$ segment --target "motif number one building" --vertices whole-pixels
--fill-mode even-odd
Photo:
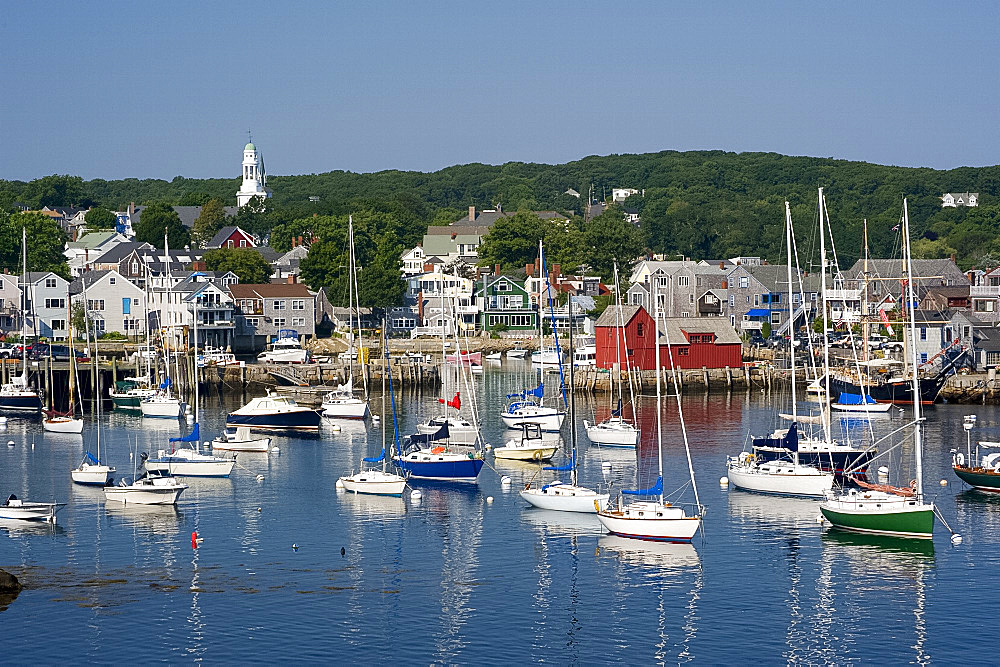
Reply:
[[[254,197],[271,198],[271,191],[266,188],[266,174],[261,156],[253,143],[247,143],[244,149],[242,168],[242,184],[240,189],[237,193],[237,201],[238,207],[243,207]]]

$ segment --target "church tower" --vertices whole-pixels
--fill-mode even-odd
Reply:
[[[253,197],[271,198],[271,191],[266,188],[266,174],[262,159],[252,141],[244,147],[242,167],[242,184],[240,189],[237,193],[237,207],[244,207]]]

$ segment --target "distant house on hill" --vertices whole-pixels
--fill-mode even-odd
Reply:
[[[252,235],[237,226],[225,226],[219,230],[213,238],[208,243],[206,247],[211,249],[256,248],[256,243]]]
[[[964,193],[946,193],[941,196],[942,203],[942,207],[977,207],[979,204],[979,193],[972,193],[966,192]]]

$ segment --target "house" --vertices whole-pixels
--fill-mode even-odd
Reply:
[[[603,368],[613,368],[619,358],[628,362],[629,367],[647,370],[671,366],[682,369],[740,367],[742,363],[742,341],[732,326],[722,318],[668,318],[662,321],[662,329],[658,332],[652,318],[642,306],[624,305],[619,308],[607,308],[595,324],[596,365]],[[660,340],[660,355],[658,361],[656,350],[658,336]],[[624,326],[619,328],[619,309]]]
[[[731,326],[737,327],[742,331],[761,330],[766,322],[772,329],[778,328],[789,316],[787,267],[779,265],[756,265],[738,264],[727,276],[728,300],[727,312],[729,316]]]
[[[942,207],[977,207],[979,204],[979,193],[972,193],[966,192],[964,193],[946,193],[941,196],[942,203]]]
[[[869,259],[867,281],[865,274],[865,259],[859,259],[843,276],[845,289],[860,290],[864,288],[864,283],[868,282],[869,296],[877,298],[886,291],[900,296],[903,277],[903,268],[900,260],[882,259]],[[911,263],[911,269],[914,279],[914,286],[919,298],[930,286],[964,286],[969,284],[968,277],[960,270],[952,259],[914,259]]]
[[[5,335],[9,333],[19,333],[22,325],[21,320],[22,310],[21,297],[20,276],[4,273],[0,277],[0,335]]]
[[[418,326],[420,318],[419,310],[416,305],[405,305],[391,308],[387,314],[388,333],[391,335],[411,335],[411,332]]]
[[[424,263],[426,256],[421,245],[417,246],[403,253],[400,258],[402,265],[401,271],[404,278],[410,276],[419,274],[425,272]]]
[[[236,326],[234,349],[259,351],[264,348],[266,343],[277,337],[280,331],[294,330],[297,336],[315,336],[316,326],[316,295],[301,283],[271,283],[267,284],[233,284],[228,287],[236,308]]]
[[[99,335],[112,332],[120,333],[135,339],[145,335],[149,318],[147,297],[145,291],[122,276],[116,270],[86,271],[69,285],[70,298],[74,304],[85,304],[94,331]]]
[[[512,278],[502,275],[483,275],[481,285],[476,291],[476,303],[480,310],[480,326],[482,330],[490,332],[498,330],[535,332],[538,326],[537,313],[525,288]]]
[[[90,269],[90,263],[121,243],[125,243],[129,240],[123,235],[114,230],[85,232],[74,241],[68,241],[64,254],[67,258],[71,274],[76,278],[85,271]]]
[[[230,290],[237,286],[238,277],[231,272],[211,272],[193,271],[159,279],[154,277],[150,291],[150,326],[158,329],[171,341],[170,345],[183,347],[193,343],[195,310],[198,317],[198,347],[211,346],[222,348],[236,347],[236,324],[235,309]]]
[[[469,333],[476,329],[479,310],[473,293],[474,285],[473,280],[435,270],[410,277],[407,281],[406,305],[416,305],[419,321],[417,327],[411,330],[411,336],[415,337],[423,335],[436,336],[442,335],[440,327],[446,327],[446,333],[451,332],[451,324],[455,319],[453,313],[457,307],[460,329]]]
[[[971,303],[970,295],[971,285],[943,287],[929,287],[919,302],[919,309],[924,310],[935,310],[939,311],[960,309],[969,311]]]
[[[273,267],[272,282],[282,282],[287,283],[289,278],[297,278],[300,274],[300,265],[302,260],[308,255],[309,247],[304,245],[298,245],[269,262]],[[259,251],[262,250],[267,246],[262,246],[255,249]]]
[[[952,346],[961,339],[960,332],[956,334],[956,330],[949,313],[938,311],[916,310],[914,316],[916,327],[916,335],[915,348],[919,365],[928,364],[932,366],[939,366],[947,359],[942,352],[946,350],[951,350]]]
[[[28,272],[27,277],[27,306],[28,316],[27,327],[28,331],[42,337],[57,341],[65,340],[68,334],[68,314],[67,299],[69,282],[52,272]]]
[[[237,226],[225,226],[220,229],[211,240],[207,243],[206,248],[211,249],[216,249],[251,248],[255,248],[257,244],[253,236]]]
[[[994,323],[1000,322],[1000,268],[984,272],[981,276],[977,276],[976,282],[969,287],[969,295],[971,302],[971,310],[979,318]]]
[[[194,264],[202,261],[202,251],[187,249],[170,249],[169,255],[147,243],[133,242],[126,242],[117,245],[91,263],[92,270],[100,270],[113,269],[142,288],[148,284],[161,284],[168,274],[172,274],[176,277],[191,269]]]
[[[993,327],[985,327],[981,329],[977,329],[977,339],[974,350],[976,370],[981,371],[987,371],[991,369],[996,369],[1000,364],[1000,329]]]
[[[50,217],[58,223],[62,229],[72,237],[75,231],[85,225],[85,215],[90,209],[86,208],[67,206],[44,206],[39,212]]]

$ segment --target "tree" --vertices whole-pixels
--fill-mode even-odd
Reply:
[[[139,223],[134,226],[135,240],[149,243],[160,249],[164,248],[164,230],[167,229],[167,238],[171,248],[179,249],[189,245],[190,241],[190,235],[188,230],[181,222],[179,217],[172,207],[163,203],[155,202],[148,205],[141,213]]]
[[[268,218],[266,208],[266,200],[260,196],[252,198],[243,206],[238,209],[235,215],[226,218],[226,224],[239,227],[254,234],[263,235],[269,231]]]
[[[87,324],[87,314],[83,303],[74,303],[71,309],[71,324],[73,328],[76,339],[79,340],[86,338]]]
[[[29,212],[8,215],[0,214],[0,268],[16,274],[22,273],[22,229],[26,231],[27,247],[27,262],[29,271],[51,271],[66,279],[70,277],[67,261],[63,253],[67,238],[60,226],[49,217],[39,213]]]
[[[540,219],[531,211],[520,211],[514,215],[498,219],[483,240],[478,250],[480,259],[479,264],[485,266],[500,264],[503,271],[533,263],[537,257],[539,241],[544,237],[545,229]]]
[[[590,249],[590,264],[597,275],[608,278],[612,275],[615,261],[624,270],[642,254],[644,247],[642,234],[634,225],[626,221],[622,212],[618,207],[613,206],[586,224],[584,231],[585,240]]]
[[[263,284],[269,282],[272,271],[270,264],[255,250],[247,248],[226,248],[208,250],[203,254],[207,269],[213,271],[231,271],[239,277],[241,283],[248,284]]]
[[[191,232],[192,239],[200,247],[204,247],[225,224],[226,214],[223,202],[217,199],[211,199],[203,205],[201,213],[194,221]]]
[[[92,230],[104,229],[103,230],[115,229],[117,222],[117,216],[111,211],[102,207],[96,207],[89,210],[85,215],[85,220],[87,229]]]

